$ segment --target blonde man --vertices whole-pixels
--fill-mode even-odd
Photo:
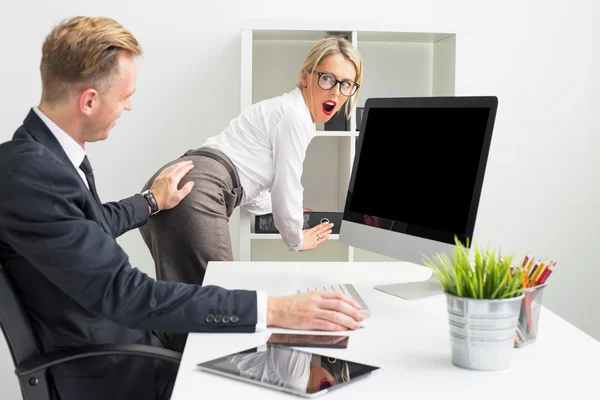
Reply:
[[[0,145],[0,236],[0,262],[29,315],[43,352],[99,344],[143,344],[182,349],[183,340],[171,341],[176,333],[216,331],[225,332],[252,332],[267,325],[303,329],[355,329],[362,318],[357,304],[351,300],[315,293],[308,295],[266,299],[266,293],[155,281],[130,265],[127,257],[114,238],[147,222],[151,214],[174,207],[192,190],[193,182],[178,188],[179,181],[194,167],[191,161],[179,162],[161,172],[147,191],[118,202],[102,203],[95,187],[91,165],[85,153],[85,143],[106,139],[122,112],[132,110],[131,98],[136,88],[136,57],[143,52],[134,36],[114,20],[107,18],[74,17],[58,24],[47,37],[42,48],[41,70],[43,93],[39,106],[33,107],[10,141]],[[92,357],[51,368],[51,381],[60,399],[161,399],[169,397],[177,369],[133,357]]]

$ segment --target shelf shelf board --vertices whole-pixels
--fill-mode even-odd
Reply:
[[[333,33],[336,34],[341,33],[350,36],[351,32],[344,31],[342,32],[338,31],[312,30],[255,30],[253,33],[253,40],[258,41],[264,40],[265,41],[283,40],[292,41],[317,41]]]
[[[331,136],[344,137],[356,137],[359,135],[359,131],[317,131],[316,137],[317,136],[322,136],[327,137]]]
[[[250,235],[250,239],[253,240],[281,240],[282,238],[280,234],[271,234],[251,233]],[[331,234],[328,240],[339,240],[339,234]]]
[[[358,46],[360,49],[360,42],[378,42],[413,43],[434,43],[453,35],[452,33],[422,33],[400,32],[370,32],[358,31]]]
[[[384,42],[407,43],[434,43],[455,34],[453,33],[408,32],[365,31],[357,31],[359,47],[361,42]],[[316,41],[321,39],[326,36],[333,34],[344,34],[350,36],[352,32],[346,31],[305,30],[255,30],[253,33],[253,40],[258,41]]]

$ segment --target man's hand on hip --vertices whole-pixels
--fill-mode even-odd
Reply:
[[[331,292],[314,291],[308,293],[276,298],[269,298],[267,305],[267,326],[295,329],[308,330],[340,331],[349,329],[354,330],[359,328],[359,322],[364,319],[359,304],[341,293]]]
[[[156,200],[158,205],[159,211],[170,209],[179,204],[182,199],[190,193],[195,183],[191,181],[179,189],[178,188],[180,182],[183,178],[194,166],[192,160],[187,160],[172,165],[164,169],[155,179],[150,189]]]

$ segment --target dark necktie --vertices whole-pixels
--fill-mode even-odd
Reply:
[[[86,177],[89,187],[93,195],[96,200],[100,205],[102,204],[100,200],[96,189],[94,177],[93,172],[91,165],[87,156],[86,155],[80,167],[80,168],[84,173]]]

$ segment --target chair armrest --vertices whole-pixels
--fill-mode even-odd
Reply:
[[[46,354],[37,359],[24,362],[16,368],[15,373],[19,376],[27,375],[44,370],[58,364],[83,358],[101,356],[136,356],[150,358],[169,362],[179,364],[182,356],[182,354],[178,352],[154,346],[133,344],[125,345],[112,345],[98,345],[76,348],[58,352],[54,352]]]

